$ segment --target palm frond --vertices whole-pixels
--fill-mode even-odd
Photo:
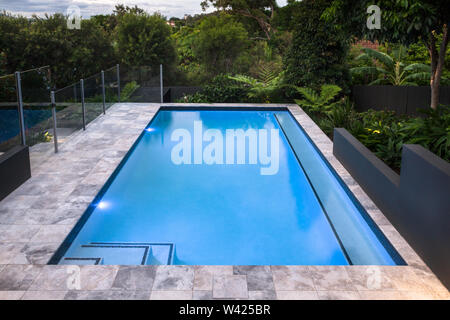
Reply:
[[[418,72],[426,72],[430,74],[431,72],[431,67],[428,65],[423,64],[419,63],[413,63],[404,68],[405,71]]]
[[[350,69],[351,74],[366,75],[364,74],[373,75],[377,75],[379,72],[377,67],[362,66],[360,67],[355,67]]]
[[[380,85],[384,83],[385,81],[384,79],[380,78],[378,79],[377,79],[369,83],[369,87],[371,85]]]
[[[426,72],[416,72],[418,73],[411,74],[405,77],[405,80],[408,81],[428,80],[430,79],[430,73]]]
[[[394,62],[393,58],[386,54],[372,49],[370,48],[364,48],[361,50],[365,53],[370,57],[376,60],[377,60],[383,64],[389,69],[393,69],[394,67],[395,62]]]

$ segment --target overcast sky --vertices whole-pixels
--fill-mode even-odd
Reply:
[[[0,11],[5,10],[12,13],[26,16],[30,16],[36,14],[41,16],[46,13],[65,13],[67,9],[70,5],[77,5],[81,10],[81,15],[86,18],[92,15],[101,14],[106,14],[111,13],[116,4],[121,3],[130,6],[136,5],[151,13],[158,11],[165,16],[170,17],[183,17],[184,14],[194,14],[203,12],[200,5],[201,0],[151,0],[147,1],[141,0],[55,0],[51,1],[39,0],[0,0]],[[281,6],[286,4],[286,0],[277,0],[277,3]]]

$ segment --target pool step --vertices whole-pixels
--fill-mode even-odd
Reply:
[[[117,242],[92,242],[85,245],[81,245],[77,251],[73,253],[71,257],[64,257],[59,264],[96,265],[102,264],[107,265],[169,265],[173,263],[174,247],[174,243],[151,243]]]

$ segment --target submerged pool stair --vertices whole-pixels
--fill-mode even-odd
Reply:
[[[73,264],[80,265],[169,265],[173,264],[174,247],[174,243],[145,243],[123,242],[92,242],[85,245],[81,245],[77,251],[70,257],[64,257],[60,263],[61,264],[69,265]]]

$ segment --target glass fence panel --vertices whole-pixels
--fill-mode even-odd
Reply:
[[[107,109],[113,105],[113,104],[118,102],[118,91],[117,70],[115,66],[104,71],[105,83],[105,95],[106,109]]]
[[[14,74],[9,74],[11,75],[0,76],[0,154],[5,153],[13,147],[21,144],[20,136],[19,115],[17,105],[17,98],[15,80]]]
[[[91,122],[103,113],[103,100],[102,87],[101,74],[99,73],[88,78],[84,79],[85,108],[86,116],[86,124]]]
[[[79,82],[56,91],[55,92],[56,113],[57,125],[58,144],[64,143],[71,134],[83,128],[82,108],[81,99],[81,88]]]
[[[159,68],[154,68],[149,66],[131,67],[121,65],[120,68],[121,96],[121,102],[151,102],[156,103],[161,102],[160,83],[160,75]]]
[[[188,79],[185,74],[171,68],[167,66],[163,66],[163,74],[164,102],[178,102],[182,103],[189,102],[199,102],[195,100],[191,101],[193,97],[192,96],[197,93],[203,91],[199,81],[194,79]]]
[[[26,143],[29,146],[40,145],[35,148],[53,147],[50,143],[52,141],[53,133],[53,127],[50,98],[50,71],[49,67],[44,67],[35,69],[23,72],[20,74],[21,78],[22,98],[23,102]]]

